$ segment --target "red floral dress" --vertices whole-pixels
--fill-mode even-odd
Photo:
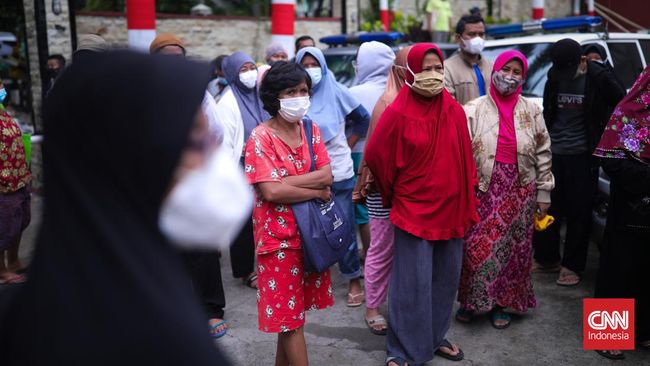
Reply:
[[[260,330],[273,333],[290,331],[305,325],[305,310],[322,309],[333,305],[333,298],[329,270],[322,273],[305,273],[303,269],[303,255],[298,227],[290,205],[265,201],[256,188],[256,199],[253,214],[254,238],[256,243],[258,284],[258,317]],[[311,164],[309,150],[303,127],[302,132],[302,143],[295,150],[279,138],[265,125],[260,125],[252,131],[245,149],[245,171],[250,183],[254,185],[265,182],[281,182],[283,177],[309,173]],[[317,170],[330,163],[319,128],[314,124],[312,141]]]

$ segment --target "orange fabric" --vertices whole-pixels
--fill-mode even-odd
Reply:
[[[150,46],[150,53],[154,53],[166,46],[174,45],[180,47],[185,51],[185,46],[182,40],[176,36],[172,34],[168,33],[164,33],[157,36],[152,42]]]

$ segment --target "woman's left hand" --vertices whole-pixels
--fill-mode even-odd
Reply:
[[[538,213],[539,217],[544,217],[546,216],[551,205],[551,203],[549,203],[537,202]]]

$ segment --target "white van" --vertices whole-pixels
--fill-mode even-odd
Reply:
[[[501,53],[505,51],[515,49],[521,52],[527,57],[529,65],[526,82],[523,88],[523,95],[537,101],[540,106],[547,77],[547,73],[551,66],[550,53],[551,46],[560,39],[569,38],[574,39],[583,46],[596,43],[604,47],[607,53],[607,59],[613,67],[616,75],[626,88],[630,89],[637,77],[650,61],[650,34],[630,33],[597,33],[562,33],[517,37],[486,41],[483,56],[493,60]]]

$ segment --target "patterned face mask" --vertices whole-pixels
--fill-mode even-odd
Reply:
[[[524,83],[524,79],[519,79],[511,76],[507,76],[500,71],[498,71],[493,73],[492,78],[493,85],[494,85],[498,92],[504,96],[507,96],[512,94]]]

